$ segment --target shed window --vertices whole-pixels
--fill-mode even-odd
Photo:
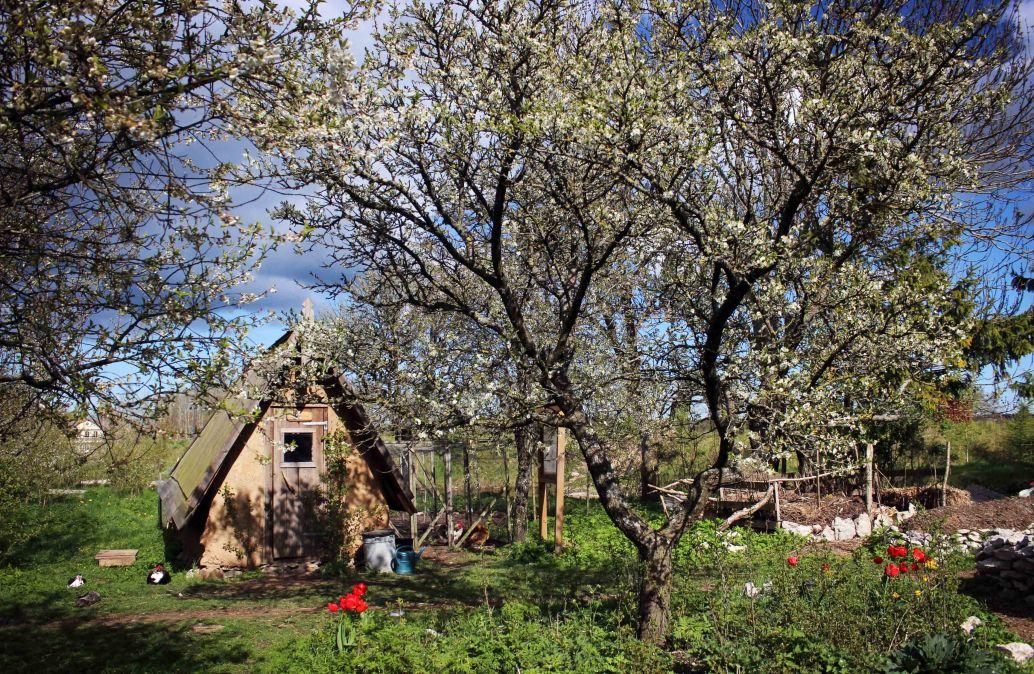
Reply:
[[[286,464],[297,463],[313,463],[313,433],[306,431],[292,431],[283,433],[284,452],[282,463]]]

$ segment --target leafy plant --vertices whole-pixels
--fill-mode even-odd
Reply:
[[[993,653],[977,647],[973,641],[942,632],[917,637],[905,644],[888,658],[881,671],[885,674],[991,674],[1002,671],[1002,660]]]

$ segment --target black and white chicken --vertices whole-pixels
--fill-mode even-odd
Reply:
[[[167,584],[170,582],[171,578],[170,574],[165,570],[161,564],[157,564],[147,578],[147,584]]]
[[[75,577],[70,579],[67,586],[70,588],[77,588],[81,587],[86,584],[82,574],[77,574]]]

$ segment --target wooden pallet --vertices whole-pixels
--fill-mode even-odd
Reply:
[[[136,549],[122,549],[120,550],[101,550],[95,557],[101,567],[110,567],[129,566],[135,563],[138,552]]]

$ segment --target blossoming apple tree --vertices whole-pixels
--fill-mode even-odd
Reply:
[[[843,467],[853,426],[903,398],[916,377],[957,356],[962,328],[953,314],[958,242],[977,234],[992,238],[1008,233],[974,215],[980,198],[1030,186],[1028,62],[1005,3],[846,1],[583,3],[565,0],[513,0],[508,2],[404,3],[376,36],[375,45],[355,70],[333,61],[266,134],[295,185],[308,187],[308,203],[279,210],[308,245],[330,249],[347,275],[369,276],[410,312],[444,317],[461,343],[478,343],[499,356],[498,377],[528,372],[535,386],[525,389],[503,381],[509,391],[527,391],[526,409],[541,410],[541,394],[553,410],[545,421],[571,429],[608,516],[637,549],[644,563],[639,599],[640,633],[655,643],[667,634],[673,551],[688,523],[699,516],[733,457],[755,454],[767,458],[792,450]],[[710,466],[685,477],[685,501],[659,528],[651,525],[624,491],[614,464],[617,447],[607,426],[624,413],[651,416],[673,399],[705,413],[719,444]],[[636,319],[616,331],[615,319],[634,306]],[[631,403],[647,395],[655,400],[637,413]]]

